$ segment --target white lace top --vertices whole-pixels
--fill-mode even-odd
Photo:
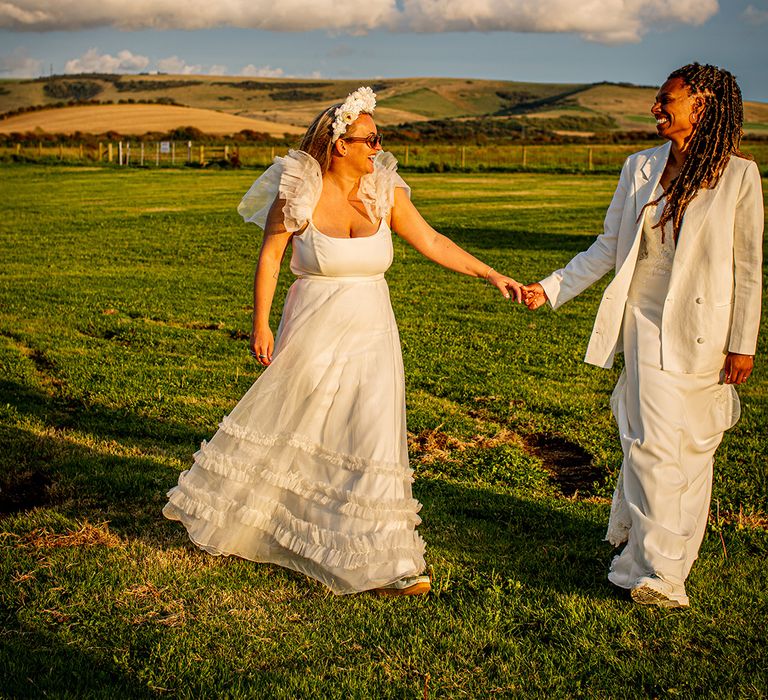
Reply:
[[[286,156],[275,158],[274,162],[253,184],[239,204],[238,211],[245,221],[255,223],[263,229],[270,209],[276,197],[286,199],[283,210],[285,227],[290,232],[301,230],[311,219],[322,192],[322,175],[318,162],[306,152],[298,150],[290,150]],[[401,186],[410,194],[410,189],[397,172],[397,161],[390,152],[381,151],[374,161],[374,172],[361,177],[358,194],[372,223],[387,218],[394,202],[394,189]]]
[[[638,254],[638,265],[650,266],[650,270],[645,270],[653,274],[659,274],[670,275],[675,253],[675,245],[674,236],[671,224],[666,224],[664,228],[664,238],[662,242],[662,232],[660,228],[654,228],[660,218],[667,199],[663,196],[656,205],[648,206],[645,211],[640,246]],[[653,196],[657,197],[662,193],[660,184]]]

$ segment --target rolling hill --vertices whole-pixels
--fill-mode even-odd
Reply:
[[[561,121],[565,125],[561,132],[588,133],[596,130],[653,131],[653,119],[648,112],[657,88],[604,83],[590,84],[558,84],[466,79],[418,78],[372,80],[332,80],[258,79],[212,76],[86,74],[24,80],[0,80],[0,133],[35,131],[53,133],[102,133],[109,130],[132,135],[190,125],[210,134],[225,134],[247,129],[279,136],[300,132],[323,107],[338,101],[361,84],[370,83],[378,95],[377,122],[384,126],[438,120],[469,120],[477,118],[514,119],[551,126]],[[745,103],[746,132],[768,134],[768,103]]]

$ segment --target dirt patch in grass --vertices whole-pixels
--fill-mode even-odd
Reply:
[[[592,465],[592,458],[581,446],[560,436],[543,433],[524,436],[523,440],[527,451],[541,460],[543,466],[550,474],[565,496],[590,495],[595,491],[595,484],[601,485],[605,479],[605,474]]]
[[[32,468],[18,473],[8,475],[6,479],[0,480],[0,516],[6,515],[31,509],[38,506],[46,505],[49,501],[49,488],[51,484],[51,478],[41,469]]]

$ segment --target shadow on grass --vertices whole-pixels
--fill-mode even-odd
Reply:
[[[604,580],[609,554],[602,540],[604,524],[595,521],[597,508],[557,498],[527,498],[472,485],[431,479],[417,482],[416,494],[424,504],[422,532],[429,544],[455,562],[465,562],[483,577],[498,576],[535,588],[611,597],[614,591]],[[140,539],[161,549],[188,541],[182,527],[164,520],[160,514],[167,490],[175,485],[177,473],[151,455],[135,457],[112,453],[103,443],[95,447],[74,441],[66,432],[41,435],[19,427],[0,426],[0,444],[4,445],[0,461],[0,515],[52,504],[64,515],[96,522],[107,520],[116,534]],[[0,403],[12,403],[17,410],[55,429],[67,427],[111,441],[126,437],[190,445],[190,456],[202,437],[187,425],[148,419],[126,410],[113,410],[97,405],[78,405],[50,397],[45,391],[9,381],[0,382]],[[115,449],[127,451],[125,445],[117,445]]]
[[[63,698],[150,698],[158,696],[138,681],[135,676],[118,667],[112,659],[114,649],[103,649],[100,653],[83,651],[66,643],[55,635],[22,626],[18,629],[4,632],[0,638],[0,657],[4,662],[2,685],[3,694],[8,693],[7,697],[24,698],[58,697]]]
[[[127,410],[114,410],[93,404],[89,405],[53,398],[42,390],[4,380],[0,385],[0,404],[12,404],[20,415],[32,418],[51,429],[49,433],[39,434],[28,429],[9,425],[0,425],[0,515],[24,511],[38,506],[55,505],[65,515],[97,521],[108,520],[121,534],[130,535],[140,531],[156,520],[165,501],[165,492],[176,483],[177,472],[151,456],[138,457],[115,454],[110,450],[132,451],[130,445],[124,445],[125,438],[153,442],[162,447],[162,443],[189,444],[190,458],[202,437],[187,425],[142,417]],[[77,442],[70,430],[80,431],[101,441],[96,447]]]
[[[554,497],[530,499],[496,492],[472,485],[449,483],[438,480],[416,481],[415,494],[424,505],[421,515],[425,521],[420,530],[427,542],[427,559],[431,547],[445,557],[469,567],[482,579],[499,578],[508,585],[518,582],[534,589],[587,595],[598,598],[614,598],[621,595],[606,579],[607,569],[612,553],[608,545],[603,542],[605,523],[601,522],[601,513],[593,506]]]

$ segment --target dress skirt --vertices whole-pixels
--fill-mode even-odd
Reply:
[[[301,276],[288,291],[273,361],[222,423],[213,437],[195,455],[195,462],[170,492],[164,516],[183,522],[193,542],[209,553],[239,556],[253,561],[279,564],[317,579],[340,595],[384,586],[404,576],[419,574],[424,570],[424,544],[416,529],[420,505],[411,495],[412,474],[407,456],[403,367],[398,335],[385,280],[381,274],[357,277]]]
[[[692,374],[663,370],[661,366],[661,317],[669,280],[670,268],[660,268],[651,262],[639,261],[625,311],[623,326],[625,366],[612,395],[612,409],[619,428],[624,458],[615,493],[606,539],[616,546],[626,543],[622,552],[612,560],[609,580],[619,587],[632,588],[640,577],[656,575],[673,586],[673,597],[687,605],[684,582],[697,556],[707,523],[711,491],[713,456],[726,430],[734,425],[739,416],[739,402],[734,386],[722,384],[720,371]]]

